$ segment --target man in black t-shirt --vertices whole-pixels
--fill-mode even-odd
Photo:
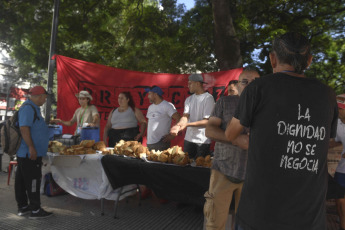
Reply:
[[[253,82],[243,91],[235,114],[226,130],[226,137],[231,141],[237,137],[245,126],[250,128],[247,171],[237,214],[236,224],[238,229],[249,230],[257,229],[274,230],[326,230],[325,200],[327,187],[327,155],[329,139],[335,136],[338,112],[334,93],[332,89],[313,78],[306,78],[303,71],[310,65],[312,58],[308,41],[304,36],[296,33],[286,33],[273,41],[273,50],[270,54],[270,58],[273,69],[273,74],[262,77]]]

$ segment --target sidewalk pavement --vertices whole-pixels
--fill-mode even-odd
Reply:
[[[163,230],[161,229],[172,230],[201,230],[203,227],[203,216],[202,209],[191,206],[178,207],[175,202],[170,202],[166,204],[160,204],[158,199],[153,197],[146,200],[142,201],[140,207],[138,195],[136,195],[120,201],[117,213],[118,218],[114,220],[114,201],[105,200],[104,205],[104,216],[101,216],[101,204],[100,200],[87,200],[78,198],[68,194],[55,197],[48,197],[41,194],[41,199],[42,207],[46,210],[55,213],[52,217],[40,220],[30,220],[26,217],[21,217],[17,216],[17,209],[14,194],[14,176],[12,175],[9,187],[7,184],[7,169],[9,162],[9,157],[3,154],[2,161],[2,172],[0,172],[0,230],[24,230],[28,229],[32,230],[45,229],[54,230],[83,229],[100,229],[105,230],[109,229],[126,230]],[[334,201],[327,201],[327,230],[338,230],[337,215]]]
[[[203,214],[201,208],[197,209],[193,206],[178,207],[175,202],[170,202],[166,204],[160,204],[159,199],[154,197],[142,201],[139,207],[139,197],[136,195],[120,201],[117,213],[117,219],[114,219],[114,201],[105,200],[104,205],[104,216],[101,216],[101,200],[87,200],[78,198],[68,194],[55,197],[49,197],[41,195],[42,208],[55,214],[51,217],[46,219],[36,220],[29,220],[28,217],[21,217],[17,216],[17,208],[14,193],[14,176],[12,175],[9,187],[7,184],[7,169],[9,162],[8,156],[3,154],[2,168],[3,172],[0,172],[0,230],[9,230],[28,229],[32,230],[41,229],[57,230],[74,229],[97,229],[108,230],[106,229],[129,230],[142,229],[152,230],[171,229],[169,230],[184,229],[198,230],[203,228]]]

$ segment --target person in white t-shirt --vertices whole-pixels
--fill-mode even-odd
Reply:
[[[340,185],[345,188],[345,94],[344,94],[336,96],[339,111],[338,118],[337,132],[335,140],[335,142],[339,144],[341,143],[343,146],[342,154],[341,155],[341,159],[337,166],[336,171],[334,177],[335,181]],[[341,198],[343,199],[336,199],[336,203],[338,214],[340,218],[340,229],[344,230],[345,228],[345,198]],[[333,146],[335,146],[334,143]]]
[[[213,110],[215,102],[213,96],[204,90],[203,85],[205,83],[201,74],[191,74],[188,79],[188,87],[192,95],[188,97],[185,101],[184,112],[182,117],[176,125],[172,127],[170,133],[175,136],[181,131],[187,128],[184,144],[184,151],[188,153],[190,158],[196,158],[200,156],[204,156],[209,155],[210,149],[211,140],[205,136],[205,129],[209,118]]]
[[[150,88],[146,88],[145,91],[148,92],[148,97],[151,104],[148,109],[146,117],[148,118],[147,139],[147,147],[151,150],[158,150],[162,151],[168,149],[170,146],[170,142],[174,137],[173,135],[169,134],[172,118],[176,121],[180,121],[180,116],[173,104],[164,100],[162,96],[163,92],[160,87],[156,86]]]

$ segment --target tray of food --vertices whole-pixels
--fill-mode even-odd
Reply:
[[[78,145],[73,145],[69,147],[65,146],[60,142],[56,141],[50,141],[48,147],[48,152],[51,152],[55,154],[58,153],[61,155],[75,155],[96,154],[105,154],[102,152],[106,151],[106,147],[103,141],[98,142],[94,143],[96,142],[93,140],[84,140]]]

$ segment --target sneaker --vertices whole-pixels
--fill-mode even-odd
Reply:
[[[22,208],[18,208],[18,214],[16,215],[20,216],[23,216],[31,213],[31,209],[28,204],[27,206]]]
[[[47,218],[53,215],[53,213],[45,211],[45,210],[41,208],[36,212],[32,211],[29,217],[29,219],[42,219]]]

